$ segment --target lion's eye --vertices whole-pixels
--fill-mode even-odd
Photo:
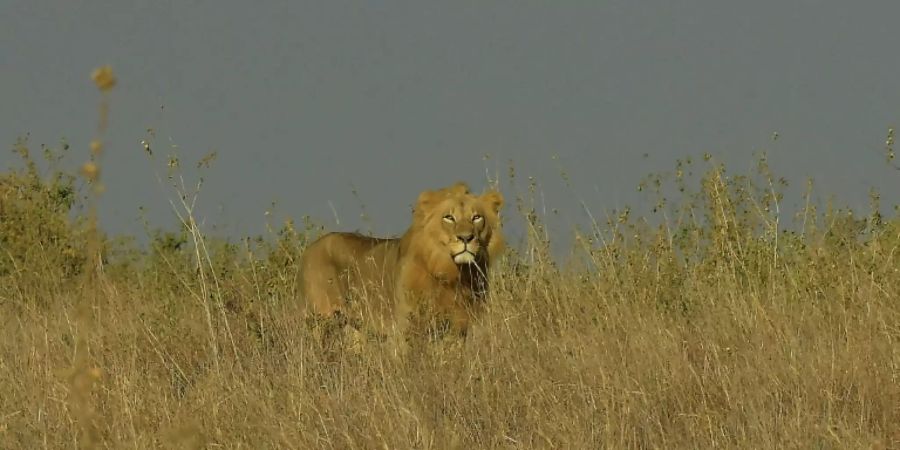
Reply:
[[[455,222],[455,218],[451,215],[448,214],[443,217],[443,220],[449,223],[451,223]]]
[[[472,221],[475,222],[480,222],[482,219],[483,221],[483,216],[479,215],[480,214],[476,214],[472,217]]]

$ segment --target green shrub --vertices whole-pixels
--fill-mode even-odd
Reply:
[[[78,274],[84,264],[84,247],[85,243],[82,218],[74,214],[79,204],[78,192],[73,175],[58,169],[58,163],[68,149],[68,145],[64,143],[59,151],[44,147],[44,155],[49,167],[47,175],[42,175],[28,148],[26,140],[20,139],[12,149],[21,159],[23,166],[10,168],[0,175],[0,276],[3,280],[1,289],[17,288],[21,289],[36,280],[66,280]]]

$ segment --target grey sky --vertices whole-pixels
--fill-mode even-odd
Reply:
[[[887,202],[899,201],[900,173],[885,167],[881,150],[887,128],[898,123],[900,59],[898,55],[900,2],[786,1],[438,2],[51,1],[1,0],[0,5],[0,139],[7,148],[27,132],[33,148],[67,138],[72,145],[71,166],[83,161],[97,122],[98,95],[87,77],[92,68],[109,62],[120,80],[111,97],[111,118],[104,161],[103,223],[108,230],[140,233],[137,206],[145,206],[154,225],[174,224],[168,201],[172,194],[159,186],[155,174],[165,172],[161,159],[151,165],[139,145],[149,127],[158,130],[154,148],[161,158],[173,142],[188,165],[215,149],[219,158],[208,172],[199,203],[208,222],[234,234],[261,233],[270,202],[278,201],[277,213],[297,217],[307,214],[333,226],[332,204],[347,229],[360,227],[358,202],[350,192],[356,186],[378,232],[399,232],[408,220],[408,207],[419,190],[465,179],[478,189],[485,185],[485,152],[494,156],[488,167],[504,172],[512,159],[520,176],[534,175],[544,184],[547,205],[561,209],[570,221],[583,220],[576,201],[559,178],[554,153],[573,179],[574,192],[597,212],[639,202],[635,187],[643,174],[672,168],[675,158],[709,152],[725,160],[735,172],[749,170],[753,151],[769,149],[773,168],[799,186],[807,176],[815,177],[819,191],[862,206],[870,186],[883,190]],[[2,151],[0,168],[12,163],[12,152]]]

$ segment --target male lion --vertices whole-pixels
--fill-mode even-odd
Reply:
[[[312,313],[328,317],[339,315],[371,324],[382,332],[393,330],[402,333],[409,331],[417,333],[435,330],[420,321],[448,328],[461,335],[466,334],[473,316],[479,309],[486,293],[486,276],[490,263],[504,248],[498,215],[503,203],[502,195],[494,190],[479,196],[471,194],[466,184],[458,183],[449,187],[421,193],[414,208],[412,224],[400,238],[376,238],[353,233],[330,232],[309,245],[301,259],[301,290]]]

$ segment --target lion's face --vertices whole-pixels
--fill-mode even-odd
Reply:
[[[441,218],[441,224],[449,253],[456,264],[467,264],[474,263],[478,254],[482,248],[482,242],[487,238],[484,212],[473,196],[469,195],[457,201],[448,202]]]
[[[492,191],[479,196],[472,195],[464,184],[460,183],[438,191],[428,191],[421,194],[416,209],[417,220],[424,222],[423,228],[437,246],[436,250],[457,265],[473,264],[479,260],[486,261],[490,255],[502,249],[502,242],[499,232],[499,221],[498,214],[503,202],[501,194]]]

